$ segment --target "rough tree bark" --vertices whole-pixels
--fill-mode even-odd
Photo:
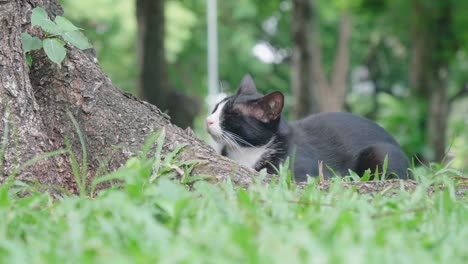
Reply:
[[[49,61],[42,50],[33,53],[33,64],[29,72],[21,45],[21,32],[27,31],[32,34],[41,37],[44,33],[37,28],[31,29],[30,24],[31,10],[36,6],[43,6],[51,16],[62,15],[63,11],[56,0],[45,1],[37,0],[0,1],[0,111],[1,117],[0,130],[2,135],[9,128],[6,150],[1,169],[2,180],[9,175],[15,167],[24,164],[27,160],[49,151],[64,148],[65,137],[69,137],[73,148],[78,157],[81,149],[75,129],[66,113],[71,112],[78,121],[86,140],[89,161],[88,178],[93,178],[100,164],[105,161],[108,170],[112,171],[118,168],[130,157],[136,154],[151,131],[165,129],[167,133],[163,152],[166,153],[182,142],[188,144],[181,152],[181,160],[200,160],[193,173],[210,175],[221,181],[229,176],[236,184],[248,185],[258,173],[219,156],[207,145],[194,137],[190,130],[185,131],[171,124],[169,119],[156,107],[123,92],[114,86],[96,62],[96,58],[91,53],[79,50],[72,46],[67,45],[68,53],[61,67]],[[75,190],[75,185],[67,156],[61,155],[24,169],[18,176],[25,180],[37,180],[42,184],[64,187],[70,190]]]
[[[295,101],[293,112],[296,118],[300,118],[308,115],[311,113],[317,113],[320,109],[317,96],[313,89],[314,85],[310,77],[311,65],[311,54],[310,49],[312,40],[311,35],[313,12],[311,0],[293,0],[293,12],[291,25],[292,25],[293,52],[292,63],[292,76],[291,80],[292,90]]]
[[[425,99],[428,103],[428,119],[426,125],[428,133],[427,141],[434,153],[432,159],[441,162],[446,154],[446,135],[449,104],[448,94],[448,69],[450,57],[455,53],[455,35],[452,29],[452,1],[439,0],[429,3],[427,1],[413,0],[412,5],[413,18],[412,23],[412,46],[410,82],[417,95]],[[437,35],[433,34],[437,31]]]
[[[31,14],[31,6],[28,2],[8,1],[0,1],[0,131],[3,137],[0,149],[0,182],[20,165],[35,157],[60,148],[63,143],[48,135],[46,124],[40,115],[41,107],[34,98],[35,91],[28,76],[28,69],[25,61],[25,57],[21,47],[21,40],[20,35],[28,21],[25,14]],[[54,157],[56,158],[42,161],[26,168],[16,177],[21,180],[34,180],[40,178],[42,183],[67,187],[73,186],[70,173],[63,172],[68,169],[63,157]]]
[[[165,47],[164,43],[165,29],[165,0],[137,0],[136,5],[138,28],[138,54],[140,74],[139,79],[139,83],[140,93],[144,99],[165,111],[167,110],[173,123],[183,128],[191,127],[196,116],[200,109],[200,105],[196,98],[188,96],[177,90],[170,84],[168,76],[168,67],[165,55]]]

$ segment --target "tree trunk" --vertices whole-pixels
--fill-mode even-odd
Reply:
[[[311,64],[311,54],[310,50],[311,44],[311,35],[313,11],[311,0],[293,0],[292,31],[293,46],[292,69],[292,90],[295,102],[293,111],[296,118],[300,118],[312,113],[316,113],[320,110],[317,99],[317,96],[314,92],[312,79],[310,78]]]
[[[25,164],[29,160],[50,151],[59,149],[63,143],[63,139],[59,142],[56,138],[50,137],[46,122],[41,118],[42,108],[35,99],[34,95],[37,90],[32,87],[24,54],[21,47],[21,34],[24,29],[26,13],[29,17],[31,13],[31,6],[24,2],[14,1],[1,1],[0,6],[0,79],[0,133],[3,137],[0,147],[0,183],[21,165]],[[33,181],[40,175],[41,182],[50,185],[58,185],[74,190],[71,174],[63,171],[70,169],[64,161],[64,157],[57,157],[44,160],[26,168],[17,176],[17,180]],[[43,76],[44,81],[48,76]]]
[[[438,81],[433,83],[439,87],[434,87],[434,89],[431,93],[429,100],[429,120],[428,125],[429,139],[429,143],[433,150],[434,154],[434,159],[438,162],[442,162],[445,158],[446,154],[446,145],[448,113],[447,82],[444,77],[440,76]]]
[[[334,60],[332,76],[331,77],[331,86],[334,92],[335,102],[336,100],[335,109],[332,111],[342,111],[345,103],[345,97],[348,85],[349,62],[351,27],[351,16],[347,13],[341,13],[338,31],[338,43]]]
[[[321,112],[339,112],[343,111],[345,101],[345,97],[347,89],[347,85],[349,66],[349,46],[351,30],[351,19],[348,13],[343,13],[340,17],[340,21],[338,31],[338,42],[332,71],[330,81],[327,78],[324,69],[322,57],[322,51],[320,47],[319,36],[320,32],[317,28],[313,30],[314,40],[311,44],[312,54],[312,64],[311,75],[314,81],[316,92],[319,96],[320,100],[319,108]]]
[[[165,29],[165,0],[137,0],[136,5],[138,28],[138,54],[140,74],[139,79],[139,83],[140,93],[144,99],[170,114],[173,123],[183,128],[192,126],[194,120],[200,109],[199,102],[195,99],[175,90],[169,83],[167,62],[165,56],[165,47],[164,43]]]
[[[33,53],[33,64],[29,72],[21,45],[21,32],[27,31],[35,36],[43,37],[44,33],[40,29],[30,27],[30,17],[32,8],[39,5],[44,7],[52,18],[63,13],[56,0],[1,1],[0,18],[0,109],[1,113],[0,134],[8,133],[6,150],[0,152],[5,154],[2,160],[2,180],[13,172],[14,168],[24,164],[27,160],[50,151],[65,148],[65,137],[69,138],[76,156],[80,157],[81,149],[76,131],[66,111],[71,112],[78,122],[86,142],[88,158],[88,179],[92,179],[100,166],[105,165],[108,171],[116,170],[130,157],[136,155],[147,137],[153,130],[160,131],[165,129],[166,137],[163,149],[163,154],[172,150],[176,145],[184,143],[188,146],[182,149],[180,159],[185,160],[199,160],[192,174],[212,175],[218,182],[229,176],[236,184],[247,186],[258,174],[216,154],[209,146],[194,137],[190,131],[185,131],[171,124],[169,120],[158,108],[116,88],[98,65],[92,52],[82,51],[67,44],[68,53],[60,67],[50,61],[41,50]],[[75,185],[69,163],[69,157],[61,155],[45,160],[27,168],[18,175],[21,179],[36,180],[46,185],[55,185],[75,191]]]
[[[413,0],[412,5],[413,10],[412,33],[412,50],[410,76],[410,82],[417,95],[423,97],[428,103],[428,119],[424,128],[428,131],[427,141],[433,153],[431,159],[439,162],[443,160],[445,156],[447,122],[449,103],[447,92],[448,88],[448,69],[450,57],[455,53],[455,37],[452,27],[452,5],[451,1],[439,0],[433,3],[428,3],[427,1]]]

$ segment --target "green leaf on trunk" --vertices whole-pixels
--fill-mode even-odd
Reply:
[[[61,63],[65,57],[67,51],[63,43],[59,40],[55,38],[50,38],[52,39],[45,39],[43,42],[44,51],[51,61],[52,61],[58,64],[62,64]]]
[[[21,35],[22,41],[22,45],[24,52],[28,52],[32,50],[36,50],[42,48],[42,43],[41,39],[38,38],[30,35],[27,33],[22,33]]]
[[[30,53],[26,54],[26,61],[28,66],[31,67],[32,65],[32,58],[30,54],[28,54]]]
[[[39,26],[45,31],[51,34],[53,34],[57,35],[62,33],[62,29],[56,24],[48,18],[47,12],[43,9],[39,7],[37,7],[33,9],[31,17],[31,23],[33,27],[35,26]]]
[[[42,8],[41,7],[37,7],[33,9],[31,17],[31,23],[33,27],[36,26],[41,25],[41,24],[44,20],[48,20],[48,16],[46,11]]]
[[[69,42],[73,45],[83,50],[84,49],[90,48],[91,46],[88,41],[88,40],[85,35],[81,32],[77,30],[76,31],[66,32],[62,34],[62,36],[64,40]]]
[[[61,16],[57,16],[55,19],[55,23],[64,31],[66,32],[71,31],[79,30],[79,28],[77,27],[71,22],[67,19]]]

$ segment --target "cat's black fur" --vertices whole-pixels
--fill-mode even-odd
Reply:
[[[265,96],[258,93],[251,77],[247,75],[242,81],[236,95],[227,98],[221,102],[226,102],[221,112],[220,123],[222,131],[227,131],[238,136],[248,143],[236,140],[237,144],[242,147],[259,146],[270,144],[269,150],[255,165],[256,171],[266,167],[269,173],[274,173],[273,166],[276,167],[295,151],[295,160],[292,168],[297,181],[306,181],[306,175],[315,176],[319,175],[319,161],[323,161],[323,171],[326,178],[333,174],[326,166],[331,167],[336,174],[347,175],[350,169],[361,175],[369,168],[373,173],[378,165],[381,173],[384,160],[388,154],[388,164],[387,175],[394,174],[401,178],[407,178],[408,159],[392,136],[377,124],[367,119],[348,113],[324,113],[316,114],[300,120],[288,123],[281,115],[284,97],[280,92],[275,92]],[[230,148],[223,146],[222,154],[229,157]]]

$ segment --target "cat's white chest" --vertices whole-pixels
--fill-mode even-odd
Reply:
[[[227,153],[227,157],[236,161],[242,165],[247,166],[245,167],[255,168],[256,163],[266,154],[270,151],[268,147],[269,147],[270,143],[260,147],[240,147],[233,149],[228,149]]]

